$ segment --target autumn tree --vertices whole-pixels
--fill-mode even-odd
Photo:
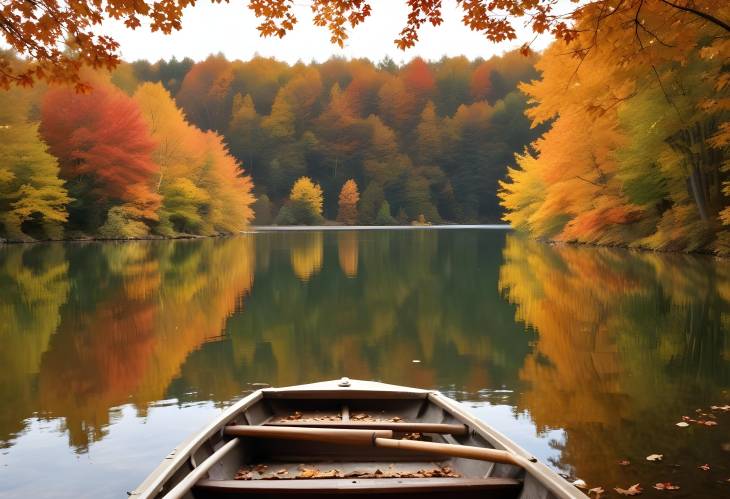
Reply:
[[[252,183],[238,163],[228,152],[220,136],[212,132],[205,133],[189,123],[168,92],[159,84],[146,83],[140,87],[135,96],[157,144],[153,157],[160,169],[155,188],[163,197],[159,223],[157,229],[161,234],[190,233],[201,234],[234,233],[246,226],[253,217],[251,206],[254,200],[252,193]]]
[[[728,253],[728,238],[720,213],[729,203],[721,188],[728,176],[723,167],[729,151],[713,142],[727,122],[727,69],[717,56],[727,49],[727,41],[716,37],[723,31],[714,22],[692,22],[679,31],[677,13],[663,3],[643,6],[640,28],[628,10],[621,9],[606,19],[603,36],[615,42],[595,46],[590,32],[582,33],[569,45],[582,53],[582,60],[575,61],[559,46],[552,46],[538,64],[543,79],[522,87],[535,105],[527,112],[535,125],[552,122],[552,128],[534,146],[534,150],[518,158],[519,169],[510,172],[511,182],[503,184],[502,203],[508,210],[507,219],[539,236],[562,240],[635,246],[656,249]],[[577,26],[588,28],[590,21],[582,18]],[[632,44],[620,43],[631,34]],[[595,16],[601,15],[594,9],[585,11]],[[636,47],[643,48],[637,60]]]
[[[155,143],[136,103],[130,97],[98,77],[91,93],[79,94],[69,87],[53,87],[44,96],[41,111],[42,119],[40,131],[51,153],[59,159],[61,177],[66,180],[70,195],[76,200],[69,205],[70,221],[74,227],[92,232],[102,225],[109,209],[115,206],[124,211],[127,218],[149,225],[156,220],[161,197],[153,189],[152,185],[159,171],[159,166],[152,159]]]
[[[301,177],[293,184],[289,198],[293,201],[300,201],[307,205],[312,212],[319,215],[322,213],[323,201],[322,189],[308,177]]]
[[[275,221],[277,225],[314,225],[322,222],[323,195],[321,187],[315,183],[308,177],[301,177],[293,184],[288,200],[280,210]]]
[[[204,131],[213,130],[221,132],[225,130],[230,120],[231,105],[229,89],[233,80],[233,72],[231,63],[221,56],[210,56],[204,61],[193,66],[185,76],[180,89],[176,96],[178,102],[184,110],[189,120]]]
[[[344,183],[339,195],[337,221],[344,223],[346,225],[355,225],[358,220],[358,214],[357,205],[360,197],[356,183],[352,178]]]
[[[35,236],[49,238],[59,238],[62,233],[62,225],[67,219],[66,205],[71,201],[64,186],[64,182],[59,177],[59,169],[57,160],[47,152],[47,146],[40,138],[38,131],[38,123],[28,120],[29,103],[28,92],[18,89],[0,93],[0,211],[5,237],[12,239],[30,239],[29,228]]]

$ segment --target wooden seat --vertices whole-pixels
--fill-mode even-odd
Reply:
[[[319,497],[325,495],[357,496],[361,499],[368,496],[395,495],[399,497],[440,498],[453,497],[458,493],[458,498],[517,498],[522,488],[522,481],[505,478],[486,478],[482,479],[462,478],[392,478],[362,479],[344,478],[338,479],[257,480],[201,480],[193,489],[196,498],[240,497],[261,499],[291,496],[301,499]]]

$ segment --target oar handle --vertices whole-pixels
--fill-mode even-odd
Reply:
[[[293,427],[242,425],[238,426],[228,426],[223,430],[226,435],[239,437],[246,436],[262,438],[272,438],[294,440],[315,441],[342,444],[373,446],[376,438],[392,438],[394,432],[390,430],[340,429]]]
[[[398,440],[387,438],[375,438],[375,447],[392,449],[396,449],[436,454],[453,457],[458,457],[514,465],[522,467],[524,466],[519,457],[506,451],[502,450],[460,445],[446,444],[422,441],[408,440]]]

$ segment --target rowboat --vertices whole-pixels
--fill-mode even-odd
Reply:
[[[518,498],[522,499],[585,498],[584,494],[516,444],[467,412],[459,403],[435,391],[344,378],[337,380],[289,387],[260,389],[236,403],[205,428],[172,451],[130,496],[147,499],[199,499],[231,497],[264,498],[296,497],[302,499],[331,495],[365,497],[379,495],[420,498]]]

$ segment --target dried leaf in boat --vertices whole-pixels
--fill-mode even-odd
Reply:
[[[588,490],[588,495],[590,496],[595,493],[595,499],[600,499],[601,497],[605,492],[605,490],[601,487],[596,487]]]
[[[673,484],[669,482],[664,482],[662,483],[657,483],[652,487],[658,490],[667,490],[669,491],[678,490],[681,488],[677,485]]]
[[[643,491],[638,483],[631,486],[627,489],[617,488],[619,487],[613,489],[620,495],[631,496],[640,495]]]

